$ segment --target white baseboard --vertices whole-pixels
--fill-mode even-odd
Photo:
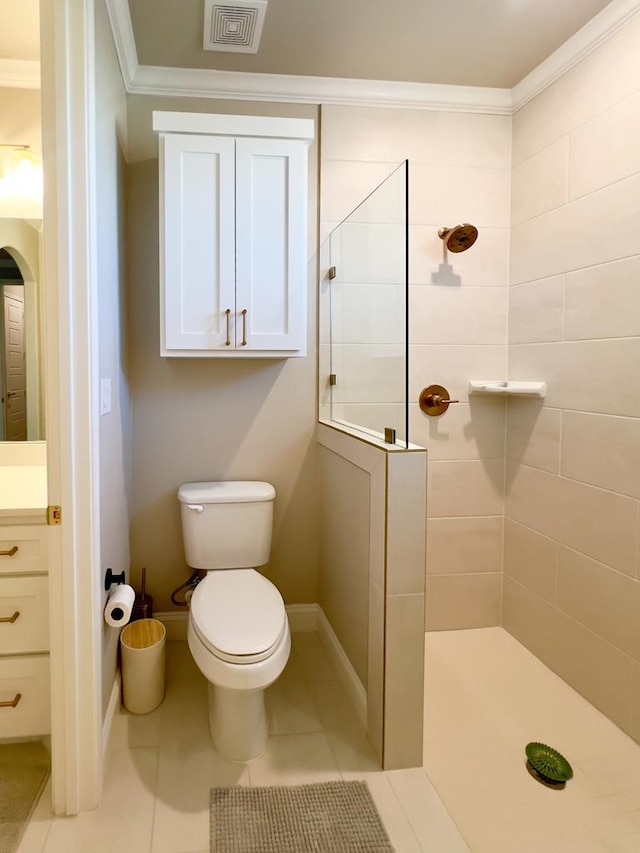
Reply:
[[[366,728],[367,722],[367,695],[364,687],[324,613],[318,603],[286,605],[286,609],[291,632],[296,633],[317,632],[338,674],[339,679],[362,725]],[[165,625],[167,632],[167,641],[186,640],[187,634],[188,612],[172,612],[156,613],[154,617]]]
[[[179,641],[187,641],[188,609],[182,611],[172,611],[155,613],[153,618],[157,619],[165,626],[166,632],[166,642]]]
[[[338,673],[339,679],[361,723],[366,731],[367,725],[367,694],[365,689],[322,609],[318,605],[318,633],[332,662]]]
[[[290,630],[293,633],[318,632],[318,618],[321,611],[319,605],[315,603],[309,604],[301,604],[287,605],[286,609]]]
[[[106,713],[103,722],[103,732],[102,736],[103,742],[103,755],[105,755],[108,749],[113,721],[116,713],[120,705],[121,699],[121,671],[117,669]]]

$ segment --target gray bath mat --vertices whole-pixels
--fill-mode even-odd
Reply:
[[[5,744],[0,747],[0,853],[11,853],[17,849],[30,817],[49,775],[48,756],[39,744]]]
[[[365,781],[348,782],[340,781],[305,785],[256,788],[235,787],[229,788],[215,788],[211,790],[211,853],[394,853]]]

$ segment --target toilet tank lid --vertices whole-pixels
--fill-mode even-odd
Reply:
[[[218,481],[216,482],[207,482],[185,483],[180,486],[178,492],[178,500],[183,503],[205,504],[222,503],[250,502],[269,501],[275,498],[275,489],[270,483],[251,481]]]

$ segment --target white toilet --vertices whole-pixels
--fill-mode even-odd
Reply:
[[[190,568],[207,570],[207,575],[196,587],[191,599],[188,627],[188,643],[196,664],[209,682],[209,717],[211,733],[217,750],[232,761],[246,762],[260,755],[265,749],[268,733],[263,691],[278,678],[287,663],[291,645],[289,627],[283,600],[276,587],[252,567],[265,564],[269,558],[275,490],[272,485],[262,482],[235,481],[185,483],[178,489],[186,560]]]

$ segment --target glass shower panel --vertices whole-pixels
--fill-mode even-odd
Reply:
[[[329,346],[329,377],[322,377],[328,391],[330,422],[356,428],[384,437],[386,430],[394,430],[396,443],[408,444],[408,351],[407,347],[408,293],[408,216],[407,205],[408,183],[408,162],[404,162],[331,233],[328,246],[330,271],[321,300],[321,329],[328,330]]]

